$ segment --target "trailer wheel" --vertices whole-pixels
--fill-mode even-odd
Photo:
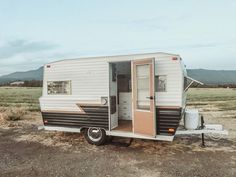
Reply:
[[[84,134],[85,138],[86,139],[88,143],[93,144],[99,146],[99,145],[103,145],[105,143],[106,139],[106,134],[104,130],[99,128],[91,127],[87,129],[86,129]]]

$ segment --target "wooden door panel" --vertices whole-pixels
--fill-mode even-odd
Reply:
[[[154,59],[144,59],[142,60],[136,60],[132,62],[132,92],[133,100],[132,104],[133,108],[133,125],[134,133],[142,134],[154,137],[156,134],[154,117],[155,119],[155,106],[154,79]]]

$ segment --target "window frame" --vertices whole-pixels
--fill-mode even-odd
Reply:
[[[168,79],[167,75],[163,75],[165,74],[161,75],[155,75],[155,92],[163,93],[167,92],[168,88],[167,90],[168,86]],[[165,78],[165,90],[164,91],[160,91],[158,88],[158,85],[159,81],[158,83],[159,79],[157,78],[164,76]]]
[[[72,95],[72,84],[71,80],[48,80],[46,83],[47,87],[47,95],[53,96],[56,95],[54,96],[59,95]],[[50,82],[68,82],[69,84],[69,89],[68,93],[50,93],[48,92],[49,90],[48,91],[49,87],[48,86]]]
[[[140,99],[139,98],[138,94],[139,90],[145,90],[146,88],[137,89],[140,87],[139,84],[139,79],[147,79],[148,77],[148,83],[149,85],[147,89],[149,93],[148,95],[150,95],[150,78],[151,80],[150,76],[150,72],[151,68],[150,69],[150,64],[140,64],[136,65],[136,77],[135,75],[136,79],[136,100],[137,98],[136,109],[139,110],[146,111],[150,111],[151,107],[150,99],[148,102],[149,102],[146,108],[146,105],[140,105],[138,100]],[[139,66],[144,67],[144,66],[146,67],[147,65],[148,72],[140,75],[138,75],[138,68]],[[143,101],[144,100],[140,100],[142,103]],[[143,83],[142,81],[141,83]]]

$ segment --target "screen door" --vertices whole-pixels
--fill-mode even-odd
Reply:
[[[132,104],[133,108],[133,127],[134,133],[136,133],[150,136],[154,137],[156,135],[155,128],[155,113],[154,82],[154,59],[144,59],[142,60],[138,60],[132,61],[132,75],[133,87],[132,92],[133,100]]]

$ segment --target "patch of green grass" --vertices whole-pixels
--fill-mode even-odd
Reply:
[[[193,105],[204,106],[210,104],[215,106],[219,108],[219,110],[236,110],[236,89],[213,88],[192,88],[188,90],[188,92],[187,101],[188,105]],[[39,100],[38,100],[42,93],[42,88],[28,87],[0,87],[0,107],[11,107],[24,108],[29,111],[39,111],[40,109],[39,104]]]
[[[210,101],[223,101],[236,100],[236,90],[234,89],[216,88],[192,88],[188,90],[187,100],[190,102],[194,102],[195,101],[199,102]]]
[[[235,89],[217,88],[192,88],[188,90],[187,101],[188,105],[192,106],[193,105],[203,106],[206,105],[212,105],[216,107],[220,110],[223,111],[232,110],[236,110],[236,91]]]
[[[31,111],[36,111],[40,110],[39,105],[39,100],[38,100],[42,93],[42,88],[34,87],[0,87],[0,107],[23,107],[28,110]]]

